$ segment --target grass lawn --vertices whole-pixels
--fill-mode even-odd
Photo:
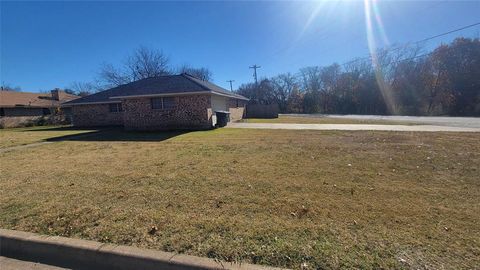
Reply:
[[[4,129],[0,129],[0,149],[15,146],[22,145],[39,142],[43,141],[49,138],[70,135],[79,134],[87,132],[91,132],[91,130],[80,130],[63,126],[51,127],[53,126],[36,126],[38,127],[14,128]]]
[[[242,122],[253,123],[285,123],[308,124],[371,124],[394,125],[417,125],[418,123],[409,122],[405,121],[399,121],[377,120],[355,119],[350,119],[327,117],[311,117],[289,116],[279,116],[278,118],[268,119],[258,119],[254,118],[248,119],[243,119]]]
[[[0,154],[0,227],[54,235],[68,236],[217,258],[228,261],[239,261],[295,268],[306,262],[309,269],[355,268],[474,269],[480,265],[480,136],[474,133],[419,133],[268,130],[220,129],[212,131],[184,133],[127,133],[112,131],[94,137],[80,138]]]

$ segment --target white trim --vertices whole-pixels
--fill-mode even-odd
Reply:
[[[109,103],[109,112],[112,113],[122,113],[124,112],[123,108],[122,103]],[[111,108],[110,104],[111,105],[113,104],[118,105],[114,107],[116,107],[116,111],[112,111]],[[121,106],[118,106],[119,105]]]
[[[237,97],[230,95],[216,92],[212,92],[212,94],[221,96],[225,96],[231,98],[237,99],[248,100],[247,98],[243,98]]]

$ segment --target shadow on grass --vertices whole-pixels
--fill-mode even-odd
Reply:
[[[84,130],[88,132],[77,134],[71,134],[63,136],[55,137],[46,139],[45,141],[55,142],[62,141],[89,141],[93,142],[98,141],[117,141],[134,142],[163,141],[187,133],[191,131],[156,131],[146,132],[128,131],[124,131],[123,128],[98,128],[94,130],[90,129],[71,128],[69,127],[64,129],[60,128],[56,128],[57,131],[66,130]]]
[[[36,127],[26,128],[20,132],[36,132],[55,131],[72,131],[79,130],[77,131],[88,130],[97,130],[97,128],[90,128],[92,129],[85,128],[81,128],[70,126],[56,126],[52,127],[42,126],[38,126]]]

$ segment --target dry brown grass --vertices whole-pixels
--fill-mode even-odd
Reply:
[[[247,119],[243,119],[242,122],[253,123],[286,123],[309,124],[364,124],[399,125],[416,125],[416,123],[404,121],[397,121],[379,120],[357,119],[334,118],[332,117],[315,117],[285,116],[280,115],[278,118],[268,119],[259,119],[255,118]]]
[[[33,123],[37,121],[41,118],[43,118],[40,116],[18,116],[14,117],[0,117],[0,129],[12,128],[29,126],[27,125],[33,126]]]
[[[40,126],[36,127],[16,128],[4,129],[0,129],[0,149],[15,146],[22,145],[39,142],[43,141],[49,138],[70,135],[79,134],[87,132],[91,132],[93,130],[80,130],[71,128],[67,128],[64,126],[58,126],[54,127],[50,126]]]
[[[297,268],[304,262],[311,268],[360,268],[371,269],[386,268],[471,269],[480,266],[480,182],[479,178],[480,140],[478,134],[365,132],[333,132],[276,130],[222,129],[213,131],[180,134],[166,133],[120,133],[99,135],[97,139],[89,137],[87,141],[67,141],[0,154],[0,227],[48,234],[69,236],[218,258],[229,261],[240,261]]]

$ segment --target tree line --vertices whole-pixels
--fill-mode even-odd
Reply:
[[[480,39],[462,38],[456,39],[448,44],[443,44],[426,54],[419,46],[413,45],[380,49],[369,57],[355,59],[342,65],[335,63],[326,67],[314,66],[301,68],[297,74],[287,73],[262,79],[257,83],[242,84],[236,92],[249,98],[251,103],[264,104],[277,103],[281,113],[366,114],[393,115],[441,115],[464,116],[480,116]]]

